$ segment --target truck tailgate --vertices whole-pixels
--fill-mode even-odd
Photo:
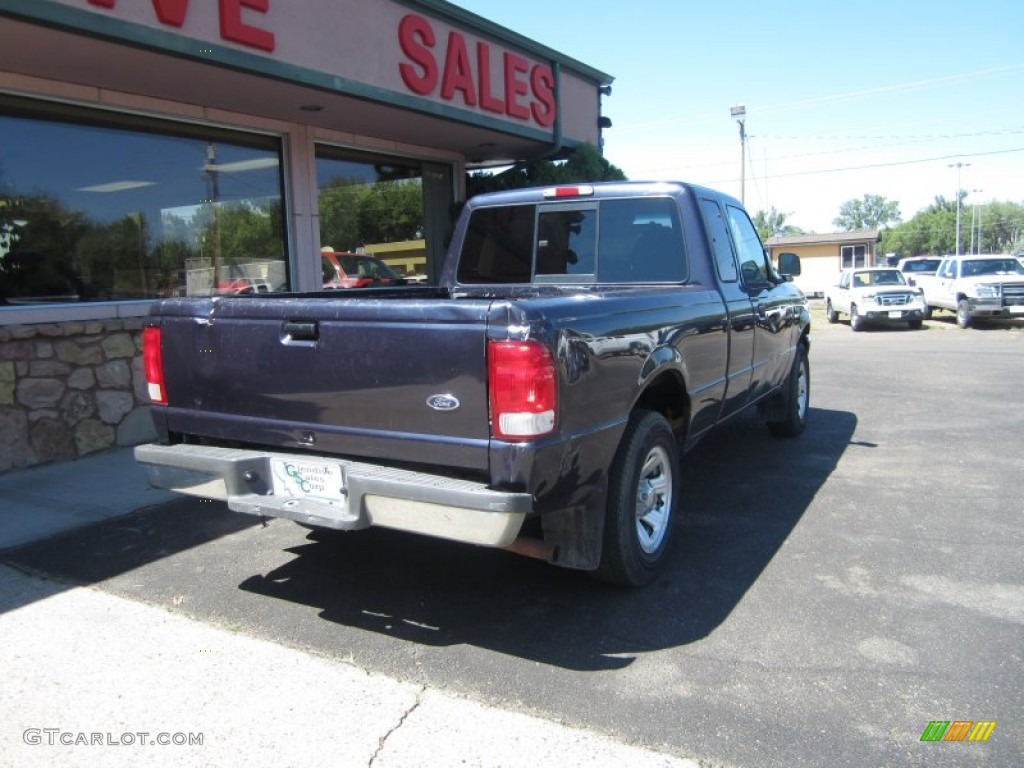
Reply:
[[[168,432],[242,441],[274,447],[485,470],[489,435],[486,344],[490,300],[458,300],[415,296],[379,298],[327,295],[217,298],[203,303],[167,301],[159,308],[168,407],[162,410]]]

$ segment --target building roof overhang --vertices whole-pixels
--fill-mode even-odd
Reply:
[[[549,130],[515,122],[348,79],[329,72],[283,63],[230,45],[210,46],[208,55],[197,55],[195,41],[162,29],[136,28],[81,10],[45,1],[0,0],[0,21],[4,28],[4,46],[0,46],[0,71],[69,85],[69,100],[74,100],[75,87],[174,101],[212,111],[220,110],[327,129],[402,145],[429,147],[457,154],[470,164],[495,165],[571,148],[585,141],[598,144],[599,85],[610,83],[613,78],[440,0],[406,0],[402,3],[454,24],[470,25],[471,32],[489,35],[572,72],[578,94],[580,82],[594,86],[592,103],[593,135],[566,133],[560,117]]]

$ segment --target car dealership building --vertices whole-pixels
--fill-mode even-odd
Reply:
[[[321,247],[353,252],[367,244],[423,240],[428,278],[437,273],[469,169],[562,155],[583,144],[601,145],[601,99],[612,79],[608,75],[440,0],[11,0],[0,3],[0,472],[147,440],[151,434],[138,354],[142,320],[157,297],[322,289]]]

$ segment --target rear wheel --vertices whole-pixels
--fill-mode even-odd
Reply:
[[[859,313],[856,305],[852,304],[850,310],[850,326],[852,331],[857,332],[863,330],[864,324],[863,318]]]
[[[629,586],[642,586],[654,579],[667,556],[680,500],[681,480],[678,445],[669,425],[661,414],[650,411],[636,411],[631,415],[610,471],[607,509],[601,562],[594,576],[602,581]]]

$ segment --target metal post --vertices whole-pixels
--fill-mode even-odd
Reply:
[[[746,142],[745,125],[745,105],[736,105],[730,108],[730,115],[737,120],[741,144],[741,203],[745,204],[745,146]]]
[[[976,195],[984,190],[978,189],[972,189],[971,192],[974,196],[972,200],[971,244],[970,253],[981,253],[980,222],[978,215],[978,204]],[[975,240],[975,223],[977,219],[977,227],[978,235]]]
[[[963,163],[959,162],[954,164],[949,164],[948,167],[957,169],[956,219],[956,235],[955,254],[959,257],[961,253],[960,249],[961,235],[961,169],[970,165],[969,163]]]

